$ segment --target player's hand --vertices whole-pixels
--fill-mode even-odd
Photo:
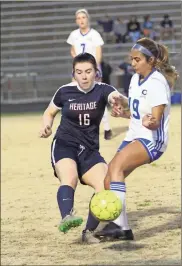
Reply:
[[[52,130],[50,126],[46,126],[42,128],[39,133],[39,137],[42,138],[47,138],[52,134]]]
[[[124,113],[123,108],[120,106],[116,104],[114,104],[111,111],[111,116],[116,117],[122,117],[122,116]]]
[[[121,107],[121,101],[122,97],[120,93],[119,92],[115,92],[111,94],[110,97],[109,101],[112,107],[115,105],[120,105]]]
[[[157,121],[154,117],[153,118],[151,114],[149,114],[145,115],[142,119],[142,125],[145,126],[145,127],[150,129],[150,127],[154,125],[154,123],[155,125]]]

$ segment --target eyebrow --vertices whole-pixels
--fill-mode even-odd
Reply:
[[[131,56],[131,59],[141,59],[141,58],[136,56],[134,57]]]
[[[87,69],[86,68],[85,72],[93,69],[91,68]],[[85,70],[76,69],[76,71],[83,71]]]

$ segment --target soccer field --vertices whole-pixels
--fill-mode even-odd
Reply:
[[[84,223],[80,228],[76,228],[66,234],[60,233],[57,228],[60,217],[56,198],[59,181],[54,177],[50,161],[50,146],[52,138],[46,139],[38,139],[38,133],[41,121],[41,114],[35,114],[11,116],[2,116],[1,150],[2,158],[1,176],[2,174],[1,195],[1,265],[130,265],[180,265],[180,245],[181,235],[180,224],[181,213],[180,198],[181,184],[180,180],[181,150],[181,106],[173,106],[171,114],[169,146],[165,154],[157,161],[149,165],[140,167],[129,176],[126,182],[127,186],[127,208],[130,224],[135,235],[135,241],[121,242],[110,242],[87,246],[80,243],[81,232],[86,222],[89,200],[94,190],[86,186],[78,185],[75,198],[75,208],[78,215],[83,215]],[[100,151],[107,161],[111,160],[124,137],[128,124],[128,120],[110,117],[114,138],[109,141],[104,140],[102,123],[100,136],[101,144]],[[59,115],[54,122],[54,133],[59,121]]]

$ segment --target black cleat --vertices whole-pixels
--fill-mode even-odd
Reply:
[[[121,227],[112,222],[111,222],[105,226],[102,230],[96,232],[95,235],[97,237],[100,239],[115,240],[134,240],[134,236],[132,231],[131,229],[127,230],[122,230]]]
[[[105,140],[110,140],[112,137],[112,131],[110,130],[105,130],[104,132],[104,136]]]
[[[83,230],[82,233],[82,243],[87,244],[96,244],[100,243],[100,240],[97,238],[95,236],[93,231],[85,230]]]

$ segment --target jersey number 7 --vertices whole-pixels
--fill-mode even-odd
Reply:
[[[83,49],[82,52],[83,54],[85,51],[85,43],[82,43],[81,45]]]

